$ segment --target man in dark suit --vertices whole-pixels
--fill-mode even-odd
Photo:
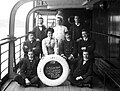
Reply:
[[[75,65],[75,61],[73,59],[77,57],[77,48],[75,47],[77,47],[75,42],[71,40],[71,36],[70,32],[66,31],[68,32],[65,32],[65,40],[62,41],[60,45],[59,51],[60,55],[66,59],[69,65],[71,70],[73,70],[73,69]]]
[[[33,50],[35,56],[39,57],[40,53],[41,53],[40,49],[40,45],[38,41],[37,42],[34,36],[33,32],[28,32],[28,38],[23,44],[23,49],[25,58],[26,57],[28,53],[28,50]]]
[[[17,84],[19,84],[25,87],[28,86],[34,86],[39,87],[40,85],[40,81],[37,75],[37,67],[39,60],[36,56],[35,58],[32,50],[29,50],[28,52],[28,56],[29,57],[25,58],[22,59],[23,63],[20,70],[20,75],[19,75],[15,77],[15,81],[19,83]]]
[[[72,35],[72,37],[71,37],[73,41],[78,42],[82,36],[81,31],[82,33],[83,25],[84,24],[80,23],[80,21],[79,16],[74,16],[74,18],[75,24],[74,24],[70,27],[70,31]]]
[[[93,63],[89,56],[89,53],[86,51],[84,51],[83,54],[83,56],[81,60],[80,59],[77,67],[78,68],[76,68],[71,76],[71,85],[82,86],[86,86],[91,87],[92,83],[92,65]]]
[[[41,58],[42,56],[42,52],[43,54],[42,49],[42,40],[47,37],[46,32],[46,28],[43,24],[43,18],[41,17],[39,17],[38,21],[37,26],[35,26],[33,30],[35,37],[37,40],[38,42],[39,40],[40,46],[41,51],[40,49],[41,52]]]

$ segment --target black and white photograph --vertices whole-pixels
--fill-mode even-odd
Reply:
[[[0,3],[0,65],[0,91],[120,91],[120,0],[1,0]]]

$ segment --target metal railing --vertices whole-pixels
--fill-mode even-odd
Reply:
[[[4,40],[1,40],[0,49],[0,84],[1,84],[3,76],[3,72],[5,76],[5,73],[4,72],[8,69],[8,65],[4,63],[7,62],[8,62],[8,58],[6,56],[5,60],[2,60],[2,56],[9,51],[8,49],[2,52],[3,49],[2,48],[5,44],[9,44],[9,40],[7,40],[3,42],[2,41]],[[7,56],[8,56],[8,55],[7,54]],[[4,64],[6,65],[3,65]]]
[[[9,47],[9,43],[12,41],[14,41],[15,45],[15,52],[14,57],[15,55],[15,60],[13,62],[14,66],[14,70],[13,68],[14,72],[17,72],[16,66],[19,61],[21,58],[23,54],[22,49],[23,42],[25,41],[26,35],[19,37],[14,39],[14,40],[9,39],[11,38],[5,38],[1,40],[0,41],[0,84],[4,82],[2,81],[7,74],[9,74],[9,67],[10,69],[9,64],[9,52],[10,54],[9,50],[10,52]],[[6,48],[6,44],[7,46],[9,48]],[[18,55],[20,56],[17,56]]]

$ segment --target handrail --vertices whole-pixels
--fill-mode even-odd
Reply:
[[[2,70],[2,72],[1,72],[1,66],[3,65],[4,62],[9,61],[9,54],[8,54],[8,58],[4,60],[1,60],[1,55],[3,55],[5,53],[9,51],[9,46],[8,49],[6,49],[5,51],[1,53],[1,46],[3,46],[10,43],[10,42],[15,42],[15,41],[18,41],[18,44],[16,44],[17,46],[14,45],[15,48],[17,48],[18,46],[19,50],[16,52],[19,53],[19,57],[15,58],[15,60],[13,59],[13,64],[14,64],[13,70],[16,70],[16,59],[18,59],[21,58],[22,55],[24,55],[21,53],[21,50],[22,50],[22,45],[24,40],[25,41],[25,38],[27,35],[21,36],[16,38],[16,37],[10,37],[9,35],[8,38],[4,38],[5,40],[2,40],[0,42],[2,42],[2,43],[0,43],[0,84],[2,81],[3,78],[1,78],[1,74],[3,74],[4,75],[3,72],[7,69],[9,70],[9,68],[7,64],[6,68],[4,70]],[[15,57],[16,53],[14,54]],[[6,41],[5,40],[6,40]],[[15,68],[15,69],[14,69]],[[16,71],[15,71],[16,72]],[[7,74],[8,74],[8,73]]]
[[[0,43],[0,45],[3,45],[10,42],[11,41],[11,39],[13,40],[13,38],[9,36],[9,37],[7,37],[0,40],[0,42],[2,42],[2,43]],[[27,35],[24,35],[24,36],[18,37],[18,38],[14,37],[14,40],[16,40],[22,38],[22,37],[26,37]],[[5,40],[7,40],[5,41]],[[3,42],[2,41],[3,41]]]
[[[2,41],[8,39],[8,37],[0,39],[0,41]]]
[[[109,37],[114,37],[120,39],[120,36],[115,35],[111,34],[107,34],[98,32],[90,31],[91,33],[101,35]]]
[[[3,41],[1,44],[0,42],[0,46],[10,42],[10,40],[5,40],[7,41]]]
[[[27,34],[22,36],[21,36],[15,39],[17,39],[17,40],[27,36]]]
[[[1,41],[3,41],[3,43],[0,43],[0,45],[3,45],[10,42],[11,41],[11,37],[10,36],[5,38],[4,38],[0,40]],[[13,37],[17,40],[21,38],[28,36],[26,35],[22,36],[17,38],[15,37]],[[6,41],[5,42],[5,40],[6,40]]]

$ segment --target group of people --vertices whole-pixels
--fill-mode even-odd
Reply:
[[[25,41],[23,45],[24,57],[21,61],[20,65],[21,69],[20,71],[20,75],[16,76],[15,79],[19,84],[26,87],[27,86],[35,86],[39,87],[40,86],[42,82],[40,80],[37,75],[37,66],[39,62],[42,57],[47,55],[54,54],[60,55],[62,57],[66,59],[70,68],[70,73],[67,80],[69,80],[71,84],[71,85],[78,86],[87,86],[91,87],[92,83],[91,84],[92,78],[92,65],[94,61],[94,54],[95,46],[95,42],[91,37],[90,39],[89,31],[82,27],[81,23],[79,21],[79,16],[75,16],[74,18],[75,24],[71,26],[69,30],[68,31],[67,27],[62,25],[63,18],[58,16],[56,19],[56,26],[53,28],[46,28],[43,24],[43,19],[41,16],[39,19],[38,27],[37,25],[32,31],[28,33],[28,39]]]

